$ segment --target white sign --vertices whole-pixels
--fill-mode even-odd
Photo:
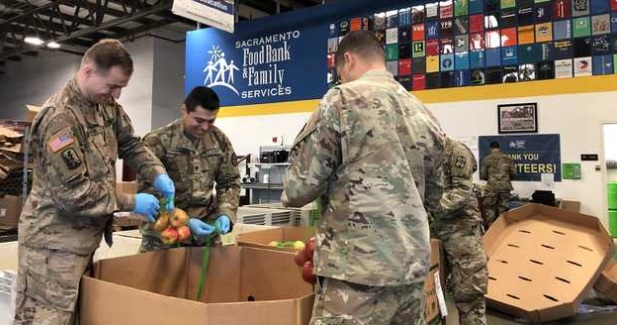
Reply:
[[[174,0],[172,10],[175,15],[181,16],[231,33],[234,33],[234,25],[235,21],[234,12],[235,9],[234,0]]]

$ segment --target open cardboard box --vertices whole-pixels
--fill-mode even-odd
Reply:
[[[240,247],[217,247],[211,250],[209,272],[200,302],[195,300],[202,262],[203,248],[181,248],[99,261],[93,265],[93,276],[83,276],[81,284],[80,307],[80,325],[109,325],[195,324],[212,325],[224,324],[239,325],[306,325],[310,319],[314,297],[313,288],[301,279],[300,270],[295,264],[291,253]]]
[[[523,317],[534,322],[554,320],[575,315],[584,296],[595,282],[609,260],[612,252],[612,241],[606,230],[597,218],[544,205],[529,204],[502,214],[486,233],[483,239],[485,249],[489,258],[488,266],[489,276],[487,303],[494,308],[511,314]]]
[[[297,241],[295,240],[307,241],[311,237],[315,235],[315,228],[311,227],[280,227],[271,229],[239,234],[236,238],[237,244],[241,246],[279,251],[288,251],[297,252],[292,248],[281,248],[267,245],[272,241]],[[425,310],[425,316],[427,323],[432,325],[441,324],[441,312],[439,308],[438,295],[443,293],[441,286],[444,282],[443,264],[441,250],[441,244],[439,240],[431,239],[430,270],[426,277],[425,286],[425,297],[426,301]],[[440,279],[440,284],[438,287],[435,278],[436,274]]]
[[[604,269],[595,285],[594,284],[594,289],[605,297],[609,299],[615,303],[617,303],[617,262],[612,258],[608,266]]]
[[[236,241],[239,246],[243,246],[264,249],[283,251],[296,252],[297,250],[292,247],[288,247],[282,248],[273,246],[269,246],[269,243],[273,241],[301,241],[306,242],[311,237],[315,236],[315,228],[311,227],[280,227],[276,228],[248,233],[239,234],[236,238]]]

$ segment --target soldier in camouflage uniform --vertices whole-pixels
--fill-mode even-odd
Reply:
[[[441,155],[445,144],[445,137],[438,123],[425,107],[402,87],[386,69],[383,49],[372,33],[365,31],[353,31],[343,39],[336,55],[336,66],[343,83],[329,90],[296,139],[291,154],[291,165],[287,171],[282,199],[284,206],[300,207],[318,198],[323,202],[322,217],[317,226],[316,245],[314,259],[315,273],[318,277],[316,297],[311,324],[424,324],[424,280],[429,268],[430,243],[426,205],[434,210],[438,206],[442,191]]]
[[[129,81],[133,68],[131,57],[119,41],[103,40],[88,50],[75,77],[45,103],[33,122],[30,142],[33,150],[34,164],[33,186],[20,218],[19,229],[19,270],[18,274],[15,324],[64,325],[75,322],[75,308],[81,276],[85,273],[104,234],[110,246],[112,213],[116,211],[133,211],[151,218],[157,214],[158,199],[150,194],[127,195],[116,191],[115,163],[119,155],[144,177],[153,180],[165,180],[166,186],[156,186],[168,196],[173,196],[173,186],[159,160],[134,136],[131,122],[121,106],[115,101]]]
[[[183,118],[175,121],[146,135],[143,141],[163,163],[170,176],[175,181],[176,189],[175,205],[186,211],[193,220],[188,224],[194,236],[192,246],[206,245],[205,239],[215,229],[205,222],[217,222],[223,233],[230,231],[235,218],[239,202],[240,184],[240,177],[234,150],[229,140],[221,130],[213,125],[219,110],[219,97],[209,88],[200,86],[193,89],[186,98],[182,107]],[[143,237],[140,252],[146,252],[169,248],[161,241],[159,233],[153,230],[153,223],[143,222],[140,228]],[[152,193],[154,190],[147,179],[139,178],[139,190]],[[212,244],[220,244],[220,239],[217,235]],[[216,199],[212,193],[216,187]]]
[[[508,205],[510,193],[513,189],[511,181],[515,175],[515,169],[510,157],[504,154],[500,150],[500,146],[498,142],[492,142],[490,145],[491,153],[482,160],[480,174],[480,179],[487,181],[482,203],[486,216],[485,225],[485,229],[489,228],[499,215],[509,209]]]
[[[444,192],[440,202],[439,210],[434,216],[431,226],[432,236],[441,240],[445,251],[447,260],[450,267],[450,278],[453,295],[459,314],[459,321],[461,325],[487,325],[485,314],[486,305],[484,295],[487,289],[488,276],[487,269],[487,258],[482,245],[482,220],[473,188],[472,175],[477,169],[476,159],[468,147],[457,141],[447,138],[443,168],[444,176]]]

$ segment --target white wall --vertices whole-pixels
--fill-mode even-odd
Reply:
[[[176,43],[156,38],[154,40],[154,68],[152,107],[152,120],[151,125],[153,129],[163,126],[176,119],[181,115],[179,109],[184,97],[184,76],[185,46],[185,42]]]
[[[547,134],[552,133],[561,134],[561,162],[580,162],[582,163],[582,179],[557,182],[553,190],[559,198],[581,201],[581,212],[597,216],[606,223],[603,174],[594,168],[602,162],[581,162],[579,155],[586,153],[594,153],[602,156],[602,122],[613,120],[617,122],[614,103],[617,102],[617,92],[548,96],[529,98],[518,98],[514,100],[491,100],[427,105],[440,121],[447,134],[454,137],[489,135],[497,135],[497,104],[524,102],[538,102],[539,132]],[[269,143],[272,136],[284,135],[286,143],[291,143],[311,113],[296,114],[224,118],[217,120],[217,124],[230,138],[238,154],[256,153],[260,145]],[[540,189],[540,182],[514,182],[514,189],[523,197],[530,197],[534,190]]]
[[[154,56],[153,52],[154,46],[154,42],[152,38],[142,38],[133,42],[129,42],[124,44],[127,49],[133,58],[134,64],[134,71],[130,81],[127,87],[123,89],[119,102],[130,117],[136,134],[141,136],[146,134],[151,128],[152,116],[153,72]]]
[[[612,160],[613,163],[617,161],[617,120],[615,124],[604,124],[604,138],[605,160]],[[617,182],[617,169],[607,169],[607,181],[612,182]]]
[[[79,67],[80,57],[75,55],[61,52],[47,52],[43,51],[36,57],[23,56],[21,62],[16,62],[8,61],[5,66],[6,73],[0,76],[0,119],[24,119],[26,110],[25,104],[40,105],[59,89],[72,77]]]

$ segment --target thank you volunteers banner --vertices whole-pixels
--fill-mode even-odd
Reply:
[[[501,151],[512,158],[517,174],[514,180],[521,181],[541,181],[541,175],[544,173],[553,173],[555,181],[561,181],[561,170],[560,137],[558,134],[547,134],[543,135],[527,135],[505,136],[479,136],[479,151],[480,161],[490,153],[490,142],[497,141],[500,145]]]

